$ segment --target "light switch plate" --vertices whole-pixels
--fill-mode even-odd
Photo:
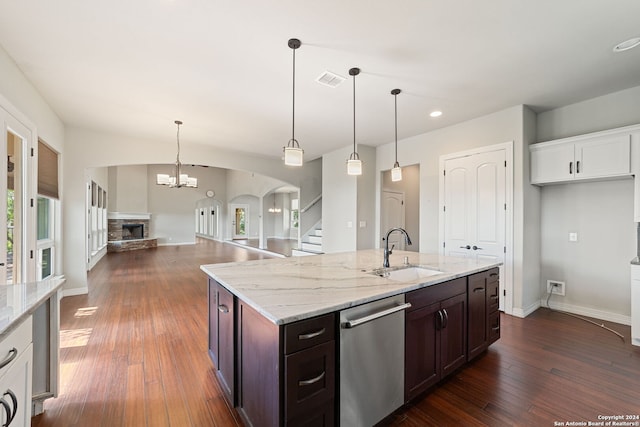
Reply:
[[[570,232],[569,235],[569,241],[572,242],[577,242],[578,240],[578,234],[575,232]]]
[[[365,228],[366,226],[366,221],[359,221],[359,227],[361,228]]]

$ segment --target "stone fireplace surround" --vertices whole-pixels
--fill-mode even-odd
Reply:
[[[149,237],[149,233],[151,213],[130,213],[108,212],[108,239],[107,252],[120,252],[133,250],[153,248],[157,247],[157,239]],[[123,238],[123,225],[136,225],[143,224],[143,237],[140,239]]]

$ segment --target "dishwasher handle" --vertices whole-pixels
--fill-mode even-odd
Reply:
[[[346,329],[350,329],[379,318],[401,311],[405,310],[411,307],[411,303],[405,303],[400,305],[399,305],[356,319],[347,321],[342,324],[342,327]]]

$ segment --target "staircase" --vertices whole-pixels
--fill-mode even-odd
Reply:
[[[303,240],[301,245],[301,249],[299,250],[294,249],[292,252],[292,256],[302,256],[319,254],[323,254],[322,245],[322,228],[316,228],[312,230],[307,235],[303,236]]]

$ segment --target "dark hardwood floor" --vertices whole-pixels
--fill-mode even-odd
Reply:
[[[64,298],[61,303],[61,386],[59,397],[45,402],[45,413],[31,420],[34,427],[65,426],[230,426],[242,425],[235,411],[229,407],[223,398],[207,353],[207,321],[206,276],[198,269],[201,264],[269,258],[261,253],[209,240],[200,240],[197,245],[169,247],[107,255],[89,274],[89,295]],[[502,315],[502,338],[477,360],[430,393],[391,416],[385,424],[396,426],[552,426],[574,421],[597,422],[600,416],[640,416],[640,348],[629,345],[629,326],[607,324],[627,337],[627,343],[599,327],[547,309],[541,309],[525,319]]]

